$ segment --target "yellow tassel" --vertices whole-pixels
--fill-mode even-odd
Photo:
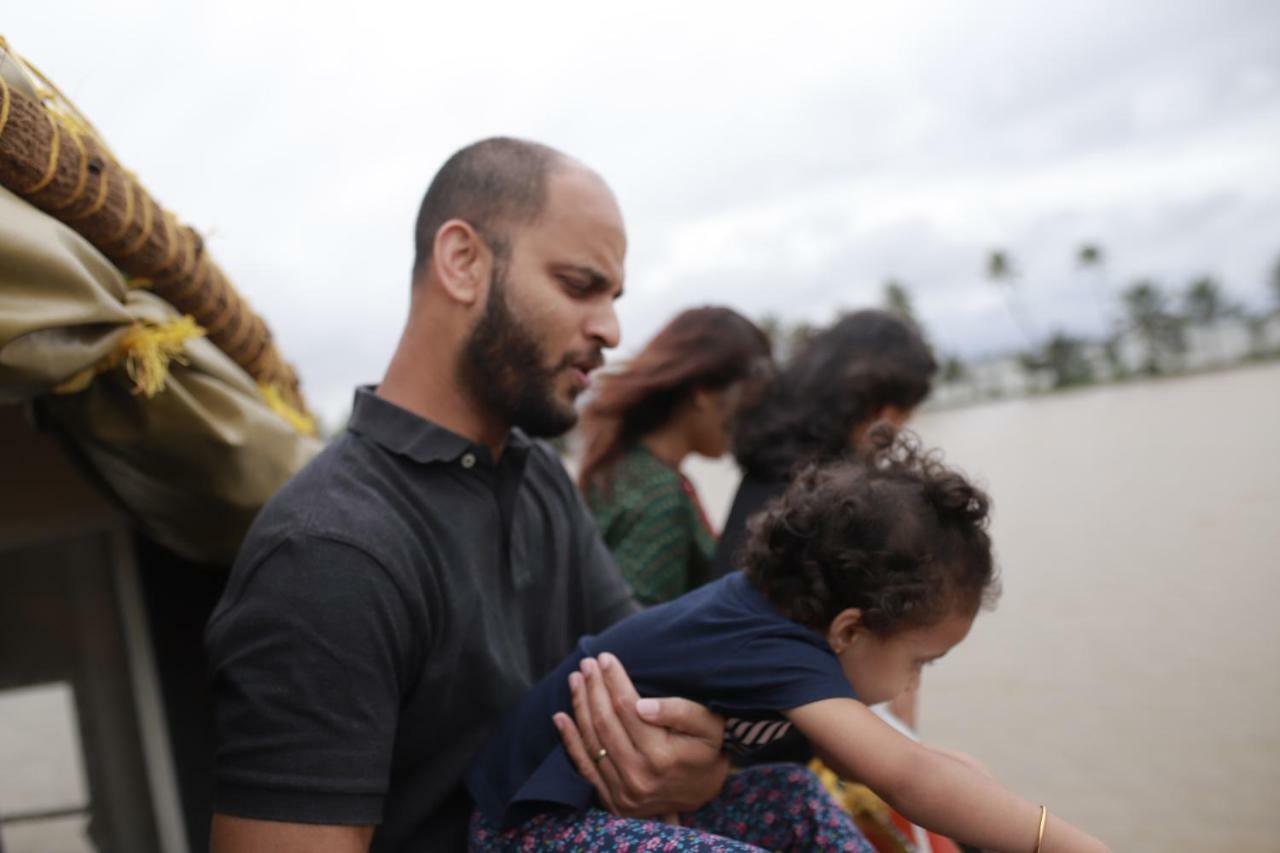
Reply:
[[[265,383],[259,383],[259,389],[268,407],[287,422],[297,431],[302,434],[314,436],[317,432],[314,418],[291,405],[284,397],[280,389],[277,385]]]
[[[188,364],[184,352],[187,341],[202,336],[206,333],[189,314],[166,323],[156,324],[143,321],[133,324],[113,352],[97,364],[76,374],[56,387],[53,392],[60,394],[75,393],[85,389],[96,376],[123,363],[130,378],[134,383],[133,393],[151,398],[164,389],[168,379],[170,362]]]
[[[205,330],[198,326],[191,315],[184,316],[165,324],[136,324],[126,335],[120,344],[128,374],[135,384],[134,392],[151,398],[164,389],[168,376],[169,362],[174,361],[185,366],[188,362],[184,354],[186,341],[205,335]]]

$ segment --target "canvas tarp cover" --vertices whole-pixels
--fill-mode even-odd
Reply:
[[[0,403],[37,400],[41,414],[93,469],[98,479],[131,514],[150,538],[194,561],[229,564],[254,515],[267,499],[320,448],[317,441],[301,434],[267,406],[254,381],[206,338],[187,340],[183,363],[171,361],[164,389],[150,398],[139,393],[122,364],[95,375],[80,391],[57,393],[59,387],[109,361],[130,329],[140,321],[161,325],[179,318],[171,306],[146,290],[129,288],[121,275],[95,248],[69,228],[0,187]]]

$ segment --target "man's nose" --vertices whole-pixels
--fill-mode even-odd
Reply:
[[[587,336],[604,348],[614,348],[619,345],[621,334],[620,325],[613,300],[609,300],[596,310],[592,311],[588,318],[586,332]]]

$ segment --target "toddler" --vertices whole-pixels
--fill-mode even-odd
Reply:
[[[611,654],[620,660],[641,696],[681,696],[698,701],[725,717],[724,749],[745,755],[797,729],[829,767],[868,786],[909,820],[927,829],[985,849],[1020,853],[1106,850],[1097,840],[1014,793],[965,761],[914,742],[885,723],[866,706],[891,699],[913,685],[921,671],[964,639],[978,611],[999,595],[987,526],[989,498],[910,437],[881,429],[872,436],[868,458],[801,471],[783,495],[752,520],[742,570],[580,641],[575,653],[531,690],[499,726],[468,774],[468,787],[476,803],[471,839],[473,850],[626,848],[664,850],[871,849],[807,770],[788,765],[761,766],[731,776],[719,798],[673,824],[615,817],[597,805],[592,786],[575,770],[560,742],[552,717],[573,707],[567,680],[584,659]],[[606,750],[588,741],[596,761],[609,761]]]

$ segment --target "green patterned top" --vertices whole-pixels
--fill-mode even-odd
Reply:
[[[643,446],[637,445],[628,450],[613,466],[611,488],[590,488],[587,499],[605,542],[615,557],[637,600],[647,606],[671,600],[707,581],[715,539],[692,485],[684,476],[661,461]]]

